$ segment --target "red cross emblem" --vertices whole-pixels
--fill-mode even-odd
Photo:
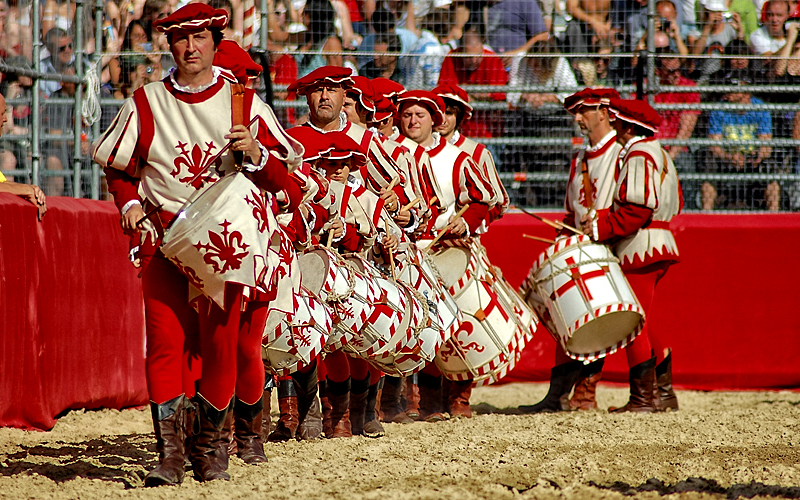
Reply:
[[[496,294],[492,289],[488,282],[484,280],[480,280],[480,282],[489,296],[489,302],[485,308],[479,310],[475,313],[475,317],[480,321],[485,321],[486,317],[496,308],[498,309],[506,321],[509,321],[510,317],[498,300]]]
[[[551,297],[552,300],[562,296],[571,288],[577,286],[584,300],[588,302],[594,299],[586,284],[586,280],[605,275],[609,270],[607,266],[601,266],[601,270],[591,271],[581,275],[579,267],[571,267],[570,272],[572,278],[557,289]],[[564,262],[570,266],[575,266],[576,262],[573,257],[567,257]]]

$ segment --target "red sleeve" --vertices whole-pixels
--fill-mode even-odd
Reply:
[[[458,85],[459,83],[456,75],[452,57],[448,57],[446,56],[442,64],[437,85]]]
[[[277,192],[286,187],[287,181],[289,174],[286,166],[283,162],[272,155],[269,155],[265,166],[260,170],[252,174],[253,180],[258,186],[267,191],[272,192]]]
[[[488,59],[491,63],[492,84],[505,86],[508,85],[509,77],[500,58],[496,57],[492,57]],[[497,101],[506,101],[506,93],[491,93],[492,100]]]
[[[471,203],[465,212],[462,217],[469,227],[469,232],[474,233],[484,219],[486,219],[489,213],[489,209],[488,205],[481,203]]]
[[[347,228],[346,233],[342,239],[338,244],[340,247],[350,252],[356,252],[361,250],[363,243],[362,236],[358,232],[356,227],[348,223],[346,226]]]
[[[644,206],[627,203],[624,203],[612,212],[604,210],[598,212],[598,233],[600,241],[623,238],[628,236],[634,233],[648,222],[652,216],[653,210]]]
[[[311,228],[312,232],[317,232],[321,230],[325,223],[328,219],[330,215],[329,211],[320,205],[316,204],[310,204],[311,209],[313,210],[316,216],[316,220],[315,227]]]
[[[286,212],[294,212],[303,200],[303,193],[300,184],[300,180],[293,176],[289,176],[289,180],[286,182],[285,189],[289,200],[289,204],[286,208]]]
[[[137,200],[141,201],[138,192],[139,179],[135,178],[120,170],[106,167],[104,170],[109,191],[114,198],[115,204],[120,211],[127,203],[133,200]]]

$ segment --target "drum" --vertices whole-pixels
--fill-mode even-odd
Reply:
[[[516,294],[507,283],[499,285],[504,280],[499,272],[493,269],[480,245],[474,240],[447,240],[430,256],[444,283],[460,308],[464,319],[460,327],[452,338],[447,341],[434,359],[442,373],[449,379],[460,381],[472,379],[479,385],[496,382],[506,374],[510,365],[515,362],[538,323],[536,315]]]
[[[311,364],[316,357],[322,350],[332,326],[332,320],[328,310],[319,298],[303,287],[300,293],[294,296],[295,312],[287,313],[275,310],[270,312],[264,334],[262,356],[276,376],[286,376]]]
[[[318,246],[299,256],[303,285],[313,294],[319,296],[330,309],[330,313],[333,320],[333,326],[324,349],[329,352],[341,348],[354,338],[373,314],[375,301],[379,298],[381,292],[377,284],[332,250],[326,247]]]
[[[644,323],[644,313],[635,295],[621,269],[618,260],[608,246],[594,243],[588,236],[573,236],[558,241],[541,254],[530,270],[527,287],[534,291],[549,313],[548,321],[554,328],[551,333],[571,358],[583,361],[591,361],[608,355],[627,345],[639,334]]]
[[[408,246],[407,257],[404,261],[398,261],[399,267],[397,279],[408,285],[413,289],[419,292],[430,302],[433,312],[430,316],[432,321],[438,326],[442,333],[442,341],[448,340],[457,330],[462,320],[461,312],[452,296],[446,291],[429,259],[422,251],[412,244]]]
[[[272,234],[278,227],[270,207],[269,195],[265,194],[240,172],[222,178],[207,188],[196,192],[183,206],[165,232],[161,249],[164,255],[177,266],[195,287],[224,309],[225,282],[236,282],[253,288],[262,282],[270,266],[268,251]]]

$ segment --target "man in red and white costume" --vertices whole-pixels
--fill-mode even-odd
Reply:
[[[190,456],[198,480],[230,479],[225,469],[228,456],[218,457],[221,430],[236,387],[236,357],[244,286],[227,283],[224,309],[203,295],[197,302],[197,317],[189,306],[190,280],[158,250],[163,230],[192,194],[238,168],[234,155],[241,155],[241,166],[259,187],[271,193],[283,189],[289,173],[299,164],[302,147],[286,135],[271,110],[251,90],[244,91],[239,112],[234,110],[232,82],[221,77],[221,71],[212,64],[229,16],[204,4],[191,4],[154,23],[155,29],[166,33],[177,69],[163,80],[146,85],[125,102],[109,129],[93,145],[93,159],[105,168],[109,187],[122,214],[121,224],[125,232],[132,233],[145,216],[143,205],[153,214],[145,224],[146,239],[142,247],[142,280],[146,318],[147,346],[146,375],[160,459],[159,465],[145,477],[146,486],[181,483],[184,475],[184,394],[193,394],[192,380],[184,376],[186,340],[199,331],[202,372],[195,397],[200,431],[194,438]],[[222,156],[217,165],[189,183],[228,141],[232,151]],[[245,402],[256,414],[261,405],[260,394]],[[258,115],[254,135],[244,124]]]
[[[622,146],[617,141],[609,109],[611,99],[620,97],[616,90],[608,88],[591,89],[587,88],[568,97],[564,102],[565,109],[572,114],[588,144],[576,152],[572,158],[565,202],[566,208],[565,223],[575,227],[580,226],[582,217],[591,210],[607,210],[613,202],[615,181],[615,168]],[[524,413],[556,412],[579,409],[584,410],[597,408],[595,397],[596,385],[600,378],[604,359],[585,365],[568,357],[558,343],[556,347],[555,366],[551,369],[550,388],[544,399],[537,404],[519,406]],[[523,290],[523,296],[531,292]],[[574,395],[569,399],[574,386]],[[592,192],[586,193],[587,188]]]
[[[507,211],[509,204],[509,197],[499,177],[493,156],[486,146],[465,136],[461,132],[462,123],[472,117],[473,109],[469,102],[469,96],[464,90],[455,85],[439,85],[431,91],[440,96],[445,104],[445,121],[438,130],[444,139],[468,154],[482,170],[484,174],[490,181],[497,197],[495,205],[490,212],[488,222],[498,219]],[[485,232],[488,226],[483,228],[480,232]]]
[[[426,234],[417,242],[418,246],[425,247],[430,244],[434,234],[447,229],[451,237],[459,238],[477,234],[478,230],[484,223],[496,197],[490,183],[467,153],[446,142],[435,130],[444,122],[444,104],[441,98],[429,91],[416,90],[405,92],[397,97],[401,132],[424,148],[429,155],[434,176],[439,185],[443,197],[440,201],[445,210],[428,225]],[[437,367],[432,362],[419,373],[420,405],[420,417],[429,421],[437,421],[443,419],[440,406],[442,386],[442,377]],[[451,416],[471,416],[469,397],[471,393],[472,379],[452,384],[449,400],[449,411]],[[465,204],[469,206],[461,217],[454,217]]]
[[[649,319],[657,285],[671,265],[680,261],[677,245],[669,227],[670,220],[682,210],[683,202],[679,181],[671,158],[654,137],[661,119],[657,112],[644,101],[611,99],[610,110],[615,117],[614,126],[618,142],[622,147],[614,174],[613,201],[609,209],[591,212],[580,217],[581,229],[595,241],[611,245],[631,286]],[[659,337],[648,335],[651,324],[648,318],[639,336],[625,348],[629,367],[630,401],[621,408],[608,408],[612,412],[652,412],[678,408],[677,399],[672,389],[671,370],[671,352],[656,345],[656,353],[664,359],[657,370],[657,358],[653,357],[651,345]]]

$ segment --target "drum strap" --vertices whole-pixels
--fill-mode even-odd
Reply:
[[[584,194],[584,204],[589,210],[593,209],[595,200],[592,198],[592,185],[589,177],[588,170],[588,163],[585,157],[581,156],[581,171],[583,184]]]
[[[661,153],[662,151],[663,166],[660,178],[661,183],[663,184],[664,179],[668,172],[668,169],[667,156],[665,151],[662,147]]]
[[[231,83],[232,125],[244,125],[244,108],[245,86],[239,83]],[[234,158],[237,166],[241,166],[243,161],[243,152],[235,151],[234,154]]]

